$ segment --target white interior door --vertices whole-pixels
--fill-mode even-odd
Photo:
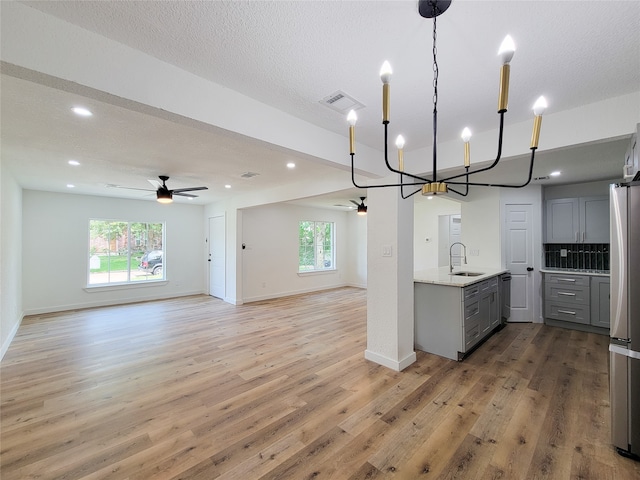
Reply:
[[[533,227],[533,206],[529,204],[506,204],[505,209],[505,232],[506,266],[511,272],[512,277],[511,284],[511,311],[509,322],[534,322],[534,273],[533,268],[534,262]]]
[[[225,295],[225,219],[223,215],[209,218],[209,291],[210,295],[219,298],[224,299]]]

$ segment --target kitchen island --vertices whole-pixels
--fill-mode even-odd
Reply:
[[[448,266],[414,272],[414,301],[415,305],[414,332],[414,342],[417,349],[459,361],[500,326],[499,276],[508,270],[503,269],[475,267],[463,268],[456,267],[451,274]]]

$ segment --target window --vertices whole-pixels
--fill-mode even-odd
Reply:
[[[334,222],[326,222],[303,221],[299,223],[299,272],[307,272],[327,270],[335,270],[334,228]]]
[[[164,280],[163,258],[164,254],[164,223],[145,223],[105,220],[90,220],[89,227],[89,285],[101,285],[131,283],[153,280]]]

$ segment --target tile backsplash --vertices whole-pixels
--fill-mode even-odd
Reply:
[[[609,244],[588,244],[544,244],[545,258],[545,266],[551,268],[559,268],[573,270],[588,270],[609,271]]]

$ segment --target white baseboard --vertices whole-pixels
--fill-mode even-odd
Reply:
[[[24,314],[22,314],[9,334],[7,338],[0,348],[0,361],[2,360],[14,338],[17,333],[20,326],[24,318]]]
[[[413,352],[403,359],[399,360],[394,360],[379,354],[371,351],[367,349],[365,352],[365,359],[372,361],[379,364],[396,371],[401,371],[403,370],[416,361],[417,357],[415,352]]]
[[[313,288],[282,292],[244,298],[242,302],[247,303],[266,300],[296,295],[315,292],[320,291],[344,287],[349,286],[345,284],[337,284],[339,285],[334,285],[322,287],[317,287]]]
[[[173,298],[196,295],[207,295],[204,291],[199,290],[191,292],[182,292],[179,294],[168,296],[165,294],[126,298],[107,300],[98,300],[94,301],[63,305],[59,305],[26,310],[24,313],[25,316],[59,312],[82,309],[106,306],[121,305]]]

